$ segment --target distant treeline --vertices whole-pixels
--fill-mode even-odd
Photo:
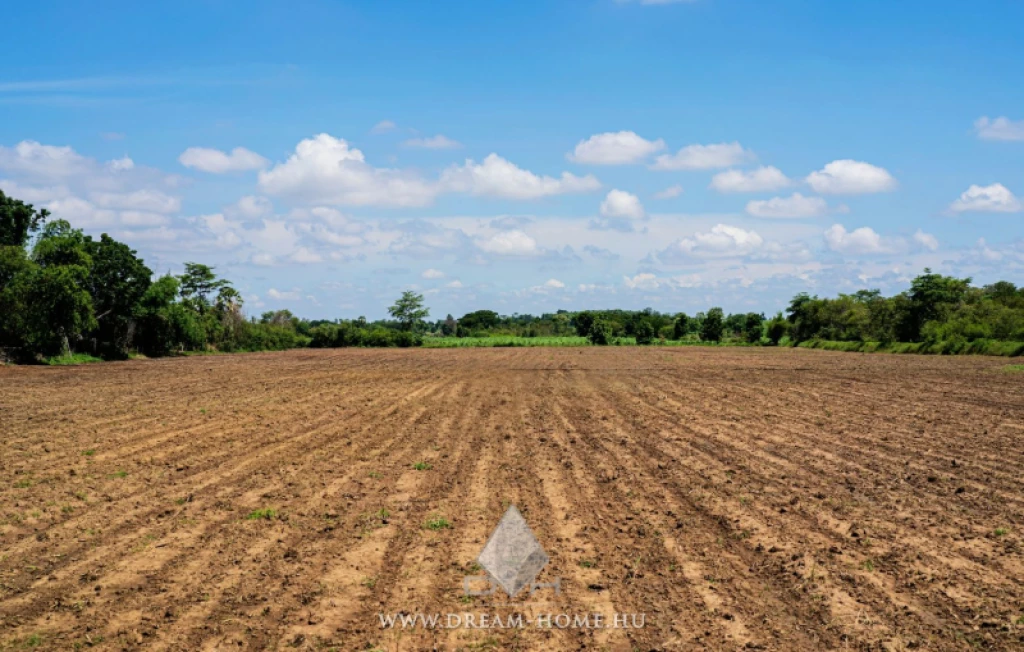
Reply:
[[[502,315],[488,309],[430,322],[423,296],[407,290],[388,310],[392,320],[304,320],[283,309],[246,319],[241,296],[227,279],[218,278],[211,266],[188,262],[182,275],[156,277],[134,250],[105,234],[97,240],[68,224],[0,192],[0,353],[11,359],[29,361],[76,354],[115,359],[138,353],[153,356],[192,352],[277,350],[300,347],[420,346],[425,338],[535,338],[584,337],[595,345],[634,343],[643,345],[661,342],[815,346],[848,350],[894,350],[950,353],[975,352],[1011,355],[1024,352],[1024,318],[1024,289],[1004,281],[981,287],[971,286],[971,280],[939,275],[927,269],[904,292],[888,298],[871,289],[827,299],[801,293],[771,319],[760,313],[725,314],[719,306],[695,314],[613,310]]]

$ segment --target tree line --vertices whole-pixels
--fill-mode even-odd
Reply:
[[[874,289],[826,298],[800,293],[771,318],[756,312],[726,314],[719,306],[693,315],[646,310],[608,310],[502,315],[488,309],[431,321],[422,295],[407,290],[388,310],[391,320],[305,320],[284,309],[245,318],[241,294],[209,265],[188,261],[182,274],[156,277],[134,250],[104,233],[97,240],[64,221],[0,192],[0,347],[9,359],[36,360],[75,353],[117,359],[136,352],[151,356],[200,351],[257,351],[303,347],[390,346],[409,347],[422,345],[425,337],[584,337],[596,345],[632,342],[643,345],[665,341],[765,345],[830,343],[922,344],[937,352],[990,351],[989,342],[1024,342],[1024,289],[1006,281],[975,288],[970,280],[925,271],[903,292],[887,298]]]

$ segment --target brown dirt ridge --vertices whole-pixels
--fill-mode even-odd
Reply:
[[[68,368],[0,367],[0,649],[211,650],[1024,650],[1024,378],[996,358],[866,355],[795,349],[595,348],[570,349],[316,350],[126,362]],[[536,581],[560,583],[560,590],[465,596],[463,577],[482,575],[474,560],[508,506],[516,504],[551,559]],[[526,627],[381,627],[380,613],[524,617]],[[643,614],[643,627],[532,626],[546,615]]]

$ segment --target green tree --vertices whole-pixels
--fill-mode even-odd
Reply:
[[[424,299],[423,295],[410,291],[405,291],[395,304],[388,308],[388,311],[391,316],[400,322],[402,330],[409,331],[413,330],[414,326],[423,319],[429,316],[429,309],[424,307]]]
[[[781,340],[786,334],[789,328],[789,323],[784,317],[780,311],[768,323],[766,329],[766,336],[773,345],[778,345]]]
[[[588,311],[583,311],[578,313],[574,316],[572,321],[578,336],[583,337],[589,337],[592,329],[595,322],[595,318],[594,314]]]
[[[689,331],[690,319],[685,313],[679,313],[676,317],[673,323],[673,340],[681,340],[685,339]]]
[[[185,303],[197,312],[204,313],[212,306],[211,298],[229,283],[217,278],[213,267],[207,265],[191,262],[185,262],[185,273],[178,277],[180,284],[180,290],[181,296]]]
[[[36,211],[31,204],[6,196],[0,189],[0,247],[8,246],[21,248],[27,246],[30,235],[36,231],[45,221],[49,215],[48,211],[44,209]]]
[[[649,345],[653,343],[657,335],[653,324],[647,320],[640,320],[634,328],[636,341],[637,345]]]
[[[136,251],[103,233],[99,241],[86,237],[85,248],[93,261],[87,283],[89,293],[92,298],[98,324],[94,336],[108,354],[125,355],[131,343],[135,314],[139,303],[151,284],[152,272],[137,255]]]
[[[723,310],[719,307],[714,307],[709,310],[705,317],[701,326],[700,336],[702,340],[717,342],[721,340],[724,329],[724,315]]]
[[[613,330],[612,326],[608,321],[601,319],[594,319],[591,323],[587,336],[590,342],[595,345],[607,345],[611,343],[613,339]]]
[[[763,333],[763,328],[764,316],[758,313],[747,313],[745,317],[744,325],[743,329],[747,342],[752,343],[760,341]]]

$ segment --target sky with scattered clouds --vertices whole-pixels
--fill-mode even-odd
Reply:
[[[1024,3],[888,0],[830,3],[801,0],[583,0],[571,2],[247,2],[55,2],[9,7],[0,85],[0,188],[92,233],[109,233],[136,248],[156,273],[179,272],[186,260],[212,263],[242,291],[249,313],[281,307],[309,317],[378,317],[403,289],[423,291],[434,318],[486,308],[505,313],[620,307],[694,312],[717,304],[729,311],[776,311],[797,291],[828,295],[869,287],[897,293],[925,267],[987,283],[1001,278],[1024,284],[1024,40]]]

